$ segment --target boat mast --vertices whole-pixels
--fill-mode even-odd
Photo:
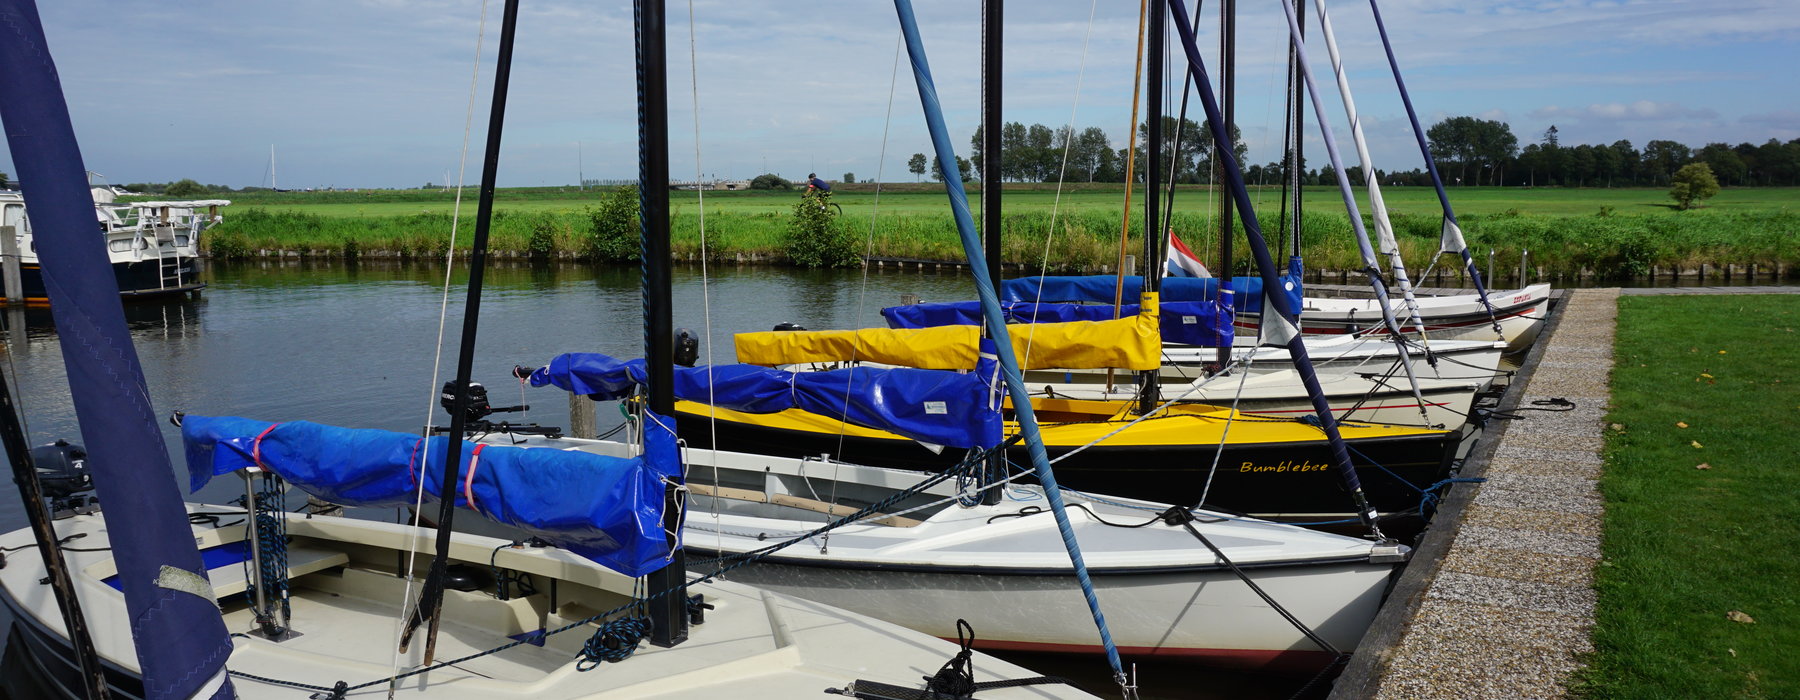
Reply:
[[[1290,37],[1289,87],[1290,91],[1289,100],[1292,112],[1286,117],[1291,120],[1293,135],[1291,159],[1288,176],[1292,215],[1291,228],[1291,257],[1301,258],[1301,240],[1303,228],[1303,196],[1302,173],[1304,133],[1304,102],[1301,98],[1301,78],[1296,45],[1304,39],[1304,16],[1300,20],[1300,39],[1296,40]],[[1303,5],[1306,0],[1297,0]]]
[[[1163,235],[1157,208],[1161,202],[1163,95],[1167,6],[1165,0],[1149,0],[1148,63],[1146,102],[1147,106],[1147,128],[1143,239],[1143,294],[1152,294],[1158,291],[1162,271],[1157,261]],[[1159,383],[1160,370],[1153,368],[1139,373],[1138,413],[1145,414],[1153,412],[1160,401]]]
[[[109,697],[109,689],[69,575],[58,538],[45,502],[27,441],[4,373],[0,373],[0,445],[7,454],[26,514],[48,574],[48,578],[80,665],[83,685],[88,698],[102,700]],[[0,566],[4,566],[4,555],[0,553]]]
[[[981,172],[982,188],[981,207],[983,236],[989,275],[992,280],[1002,280],[1001,242],[1002,238],[1003,159],[1001,142],[1002,122],[1002,52],[1004,0],[982,0],[982,155]],[[984,487],[1005,477],[1005,452],[997,451],[989,456],[981,481]],[[985,487],[981,492],[982,504],[993,505],[999,503],[1003,496],[1003,489]]]
[[[275,144],[271,144],[270,149],[270,174],[271,190],[278,190],[276,171]]]
[[[468,282],[449,430],[445,443],[444,470],[437,523],[435,555],[421,598],[418,611],[409,623],[407,637],[422,618],[429,623],[423,662],[428,666],[433,661],[440,622],[454,512],[457,496],[454,484],[458,483],[472,371],[478,324],[487,245],[490,231],[501,141],[518,13],[519,0],[506,0],[497,58],[474,235],[469,256],[470,272]]]
[[[1013,397],[1015,418],[1034,471],[1040,481],[1098,631],[1115,681],[1126,689],[1128,680],[1069,521],[1063,498],[1041,436],[1029,392],[1024,383],[993,280],[989,275],[986,259],[977,234],[942,111],[910,0],[894,0],[927,124],[961,242],[973,276],[982,311],[984,325],[992,335],[999,368],[1009,396]]]
[[[647,420],[671,421],[674,414],[672,294],[670,247],[666,27],[665,0],[638,0],[635,4],[636,52],[638,83],[640,170],[639,182],[643,323],[647,375]],[[685,559],[677,534],[682,526],[680,484],[666,484],[663,505],[663,526],[670,539],[671,560],[668,565],[647,576],[648,595],[656,599],[648,608],[652,626],[650,642],[659,647],[673,646],[687,640],[686,596],[666,593],[685,584]]]
[[[20,181],[31,183],[24,196],[32,214],[39,258],[64,361],[70,395],[89,459],[125,602],[125,617],[112,622],[128,626],[141,671],[146,698],[232,697],[234,693],[224,667],[233,647],[217,604],[209,596],[184,591],[207,588],[206,567],[198,551],[169,456],[125,318],[118,287],[103,237],[94,235],[94,205],[62,88],[33,0],[0,0],[7,38],[0,42],[0,95],[0,115]]]
[[[1221,27],[1220,47],[1221,61],[1221,106],[1224,131],[1229,137],[1234,123],[1235,96],[1235,32],[1236,0],[1222,0],[1220,5]],[[1218,272],[1220,296],[1231,287],[1233,272],[1232,248],[1234,233],[1232,202],[1230,196],[1220,196],[1219,200],[1220,268]],[[1213,186],[1217,192],[1226,180],[1224,152],[1231,151],[1235,144],[1227,140],[1223,145],[1215,145],[1213,164]],[[1220,368],[1228,367],[1232,359],[1232,347],[1228,344],[1218,348],[1217,362]],[[1235,307],[1224,310],[1234,318],[1236,313]]]

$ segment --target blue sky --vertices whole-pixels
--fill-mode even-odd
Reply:
[[[482,6],[479,0],[111,1],[69,0],[40,4],[89,168],[117,183],[191,178],[236,186],[265,183],[272,144],[281,187],[417,186],[456,178]],[[1525,144],[1555,123],[1565,144],[1666,138],[1693,144],[1800,138],[1800,98],[1790,71],[1800,63],[1800,4],[1787,0],[1665,0],[1619,1],[1387,0],[1381,6],[1422,120],[1465,114],[1506,121]],[[672,173],[748,177],[766,170],[797,178],[811,171],[910,181],[905,158],[930,149],[910,75],[903,67],[888,114],[898,28],[889,2],[771,2],[764,0],[695,0],[694,56],[690,61],[688,3],[669,2]],[[574,183],[579,164],[590,179],[635,177],[635,105],[629,1],[531,0],[522,12],[501,169],[502,186]],[[1137,1],[1015,0],[1007,8],[1006,120],[1104,128],[1120,146],[1127,131]],[[1364,0],[1331,0],[1329,7],[1378,167],[1407,170],[1421,163]],[[1243,2],[1239,22],[1239,121],[1255,163],[1273,160],[1280,148],[1285,22],[1276,2]],[[974,0],[918,0],[919,19],[959,151],[965,151],[977,121],[979,4]],[[490,4],[466,178],[477,179],[500,4]],[[1308,44],[1340,138],[1350,146],[1321,40]],[[1201,26],[1209,63],[1217,44],[1215,2]],[[699,100],[699,166],[695,162],[694,94]],[[1325,162],[1316,139],[1309,147],[1309,166]],[[0,154],[0,171],[12,172],[10,157]]]

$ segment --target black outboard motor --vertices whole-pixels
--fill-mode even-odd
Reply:
[[[774,326],[772,330],[775,331],[804,331],[808,329],[799,324],[791,322],[782,322]]]
[[[489,401],[487,389],[480,383],[471,381],[467,392],[468,396],[464,417],[466,422],[472,424],[480,421],[495,412]],[[455,414],[457,393],[456,380],[444,382],[440,398],[440,404],[448,413]]]
[[[685,367],[693,367],[697,362],[699,355],[699,339],[694,332],[686,328],[678,328],[674,334],[673,363],[678,366]]]
[[[48,501],[54,518],[59,519],[74,515],[94,512],[97,500],[91,493],[94,488],[90,472],[85,463],[87,454],[81,446],[59,439],[55,443],[32,448],[30,454],[43,495]]]

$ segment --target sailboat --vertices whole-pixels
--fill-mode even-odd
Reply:
[[[851,345],[949,362],[936,368],[861,366],[829,371],[793,372],[751,364],[675,368],[676,415],[700,414],[681,430],[688,440],[689,548],[713,550],[719,558],[689,563],[698,574],[755,555],[762,562],[733,576],[821,602],[830,601],[944,637],[958,635],[956,627],[931,621],[927,610],[955,610],[990,632],[978,644],[995,648],[1094,654],[1116,644],[1119,653],[1260,666],[1336,660],[1358,642],[1405,547],[1178,506],[1062,490],[1040,470],[984,474],[993,446],[1022,439],[1039,452],[1021,457],[1036,463],[1058,452],[1057,426],[1047,422],[1036,442],[1027,408],[1005,438],[996,398],[1001,351],[966,326],[908,334],[863,331],[741,339],[740,345]],[[712,421],[729,406],[753,417],[857,424],[904,441],[933,441],[958,455],[944,473],[925,478],[918,460],[904,460],[912,469],[886,469],[826,458],[771,456],[772,443],[741,452],[707,449],[714,428],[725,445],[731,421]],[[648,364],[589,353],[563,354],[520,378],[598,400],[632,400],[649,380]],[[1039,356],[1134,354],[1107,331],[1119,331],[1154,358],[1155,334],[1139,332],[1144,317],[1154,321],[1154,295],[1146,296],[1150,316],[1076,327],[1033,327]],[[610,455],[634,454],[629,443],[508,432],[507,426],[486,425],[486,443]],[[1098,643],[1080,617],[1082,602],[1066,590],[1071,577],[1094,581],[1091,596],[1105,600],[1112,643]],[[942,148],[941,124],[916,28],[903,21],[934,142]],[[858,523],[769,556],[766,545],[853,512]],[[967,250],[975,250],[954,159],[938,159]],[[1064,556],[1065,540],[1081,541],[1081,563]],[[1049,405],[1033,401],[1039,418],[1057,420]],[[1059,497],[1070,505],[1066,521],[1054,516]],[[1060,461],[1058,478],[1079,473]],[[970,252],[973,269],[985,270],[978,252]],[[930,335],[945,336],[943,343],[922,342]]]
[[[16,100],[0,105],[21,176],[31,180],[41,236],[60,245],[44,262],[75,401],[104,508],[55,521],[53,530],[0,534],[0,547],[40,549],[42,564],[16,558],[0,571],[0,600],[19,621],[23,647],[53,693],[66,697],[218,698],[379,697],[398,691],[456,698],[798,697],[830,688],[854,697],[890,697],[944,687],[996,697],[1090,697],[1025,670],[854,614],[729,583],[689,582],[680,568],[679,521],[665,496],[681,476],[673,435],[664,425],[643,430],[644,453],[623,459],[462,445],[459,434],[427,440],[414,435],[190,416],[181,419],[194,484],[224,473],[247,474],[244,508],[181,504],[101,248],[87,237],[82,188],[70,187],[83,167],[34,5],[28,0],[0,0],[0,13],[23,38],[0,45],[0,89],[32,98],[29,110]],[[437,609],[416,608],[431,624],[424,644],[394,646],[397,605],[413,587],[408,559],[422,533],[405,525],[333,517],[289,518],[284,500],[289,482],[348,503],[377,503],[424,492],[538,532],[560,548],[439,531]],[[663,4],[650,0],[639,7],[639,61],[647,85],[646,162],[667,158],[662,100]],[[479,229],[486,229],[518,2],[506,3]],[[651,202],[645,213],[667,251],[667,209]],[[529,498],[531,477],[550,471],[576,481],[537,484],[538,499]],[[952,658],[928,685],[919,677]],[[479,290],[480,242],[471,288]]]

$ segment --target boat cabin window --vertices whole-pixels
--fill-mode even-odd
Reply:
[[[15,203],[10,203],[5,205],[3,214],[0,214],[0,226],[13,226],[18,228],[17,234],[25,234],[29,229],[29,224],[24,212],[24,205]]]
[[[129,250],[132,242],[128,239],[115,239],[108,242],[110,252],[125,252]]]

